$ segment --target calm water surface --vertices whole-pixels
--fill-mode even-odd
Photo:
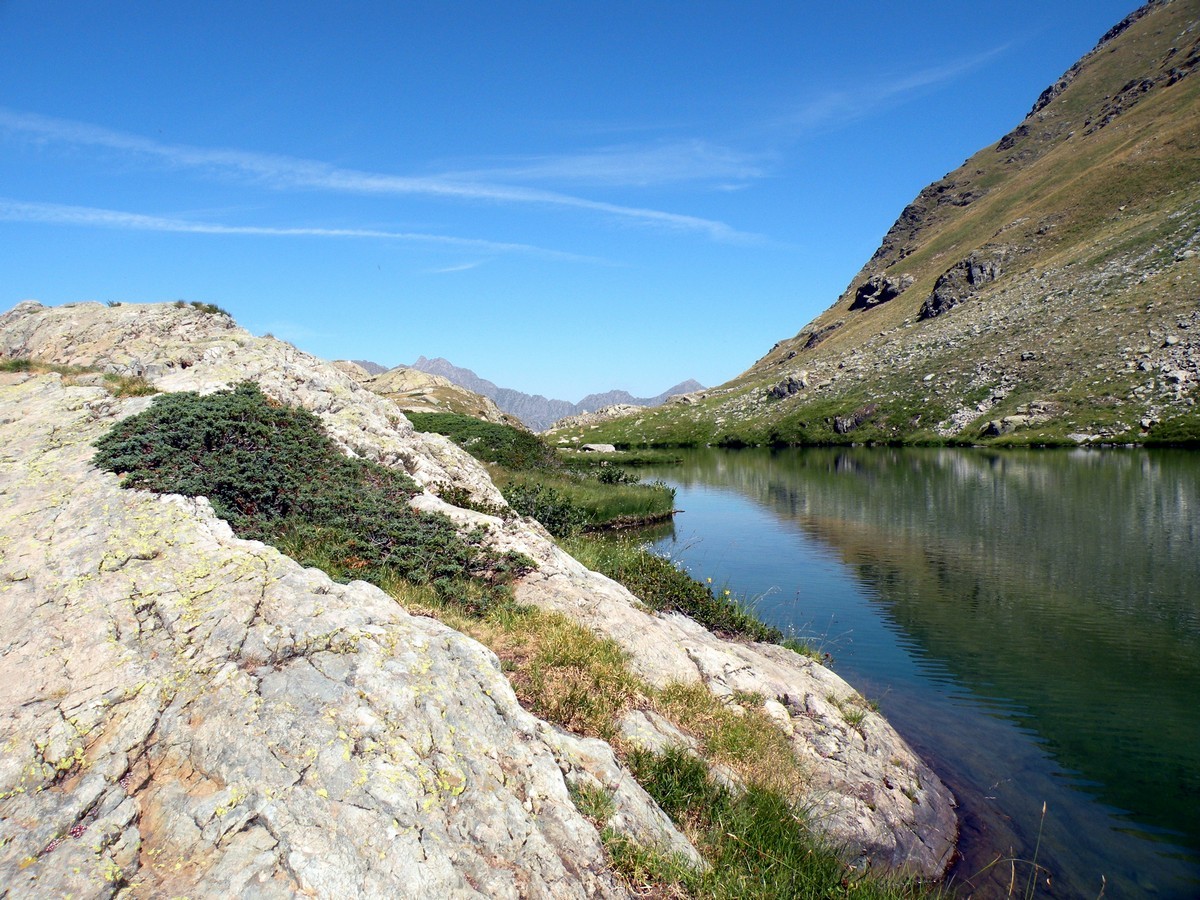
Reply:
[[[678,489],[674,531],[657,540],[657,550],[753,601],[767,623],[792,629],[834,656],[833,669],[881,705],[881,710],[954,789],[960,801],[963,859],[952,874],[963,896],[1005,896],[1015,864],[1011,860],[1033,860],[1044,868],[1037,897],[1200,897],[1200,454],[1143,451],[1018,451],[852,448],[850,449],[699,451],[685,453],[685,464],[652,472]],[[1022,896],[1030,867],[1016,862],[1016,895]]]

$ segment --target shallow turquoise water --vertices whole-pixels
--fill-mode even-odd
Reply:
[[[683,465],[650,472],[676,486],[679,514],[672,532],[655,543],[693,572],[752,600],[761,619],[799,634],[833,655],[835,670],[868,696],[953,787],[961,802],[963,859],[954,872],[955,883],[978,897],[1006,895],[1012,876],[1022,896],[1030,870],[1036,846],[1040,897],[1128,897],[1200,897],[1200,453],[1127,451],[1005,451],[869,448],[788,450],[692,451]]]

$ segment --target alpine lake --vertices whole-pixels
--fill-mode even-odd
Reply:
[[[780,450],[684,450],[682,464],[644,472],[677,488],[675,522],[643,536],[660,553],[753,607],[758,617],[830,655],[832,668],[869,699],[954,790],[959,802],[961,856],[947,881],[955,895],[981,897],[1200,897],[1200,454],[1186,451],[1099,450],[1005,450],[859,447]]]

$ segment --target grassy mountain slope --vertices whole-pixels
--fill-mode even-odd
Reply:
[[[793,337],[782,341],[733,382],[567,438],[634,443],[779,443],[952,440],[1019,443],[1106,441],[1138,442],[1165,432],[1200,435],[1193,394],[1200,372],[1200,76],[1200,0],[1155,0],[1128,16],[1041,96],[1020,126],[926,189],[904,210],[876,252],[832,306]]]

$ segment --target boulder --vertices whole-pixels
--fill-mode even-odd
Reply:
[[[834,419],[834,429],[836,433],[844,435],[858,428],[873,417],[878,410],[878,403],[868,403],[846,416],[839,416]]]
[[[769,389],[767,394],[778,399],[783,399],[798,393],[809,386],[809,372],[801,371],[796,373],[792,373]]]
[[[1021,428],[1026,427],[1031,423],[1031,417],[1027,415],[1014,415],[987,422],[981,430],[981,436],[999,436],[1011,433]]]
[[[828,325],[823,326],[812,331],[808,332],[801,349],[806,350],[813,349],[844,325],[844,321],[840,320]],[[799,337],[805,337],[803,331]]]
[[[918,316],[918,320],[927,320],[943,314],[971,298],[981,287],[994,281],[1001,276],[1007,253],[1003,248],[992,248],[974,252],[948,269],[936,281],[932,293],[923,303]]]
[[[850,310],[864,310],[873,308],[896,298],[914,283],[914,277],[908,274],[892,275],[877,273],[870,277],[856,289],[854,299],[850,306]]]

